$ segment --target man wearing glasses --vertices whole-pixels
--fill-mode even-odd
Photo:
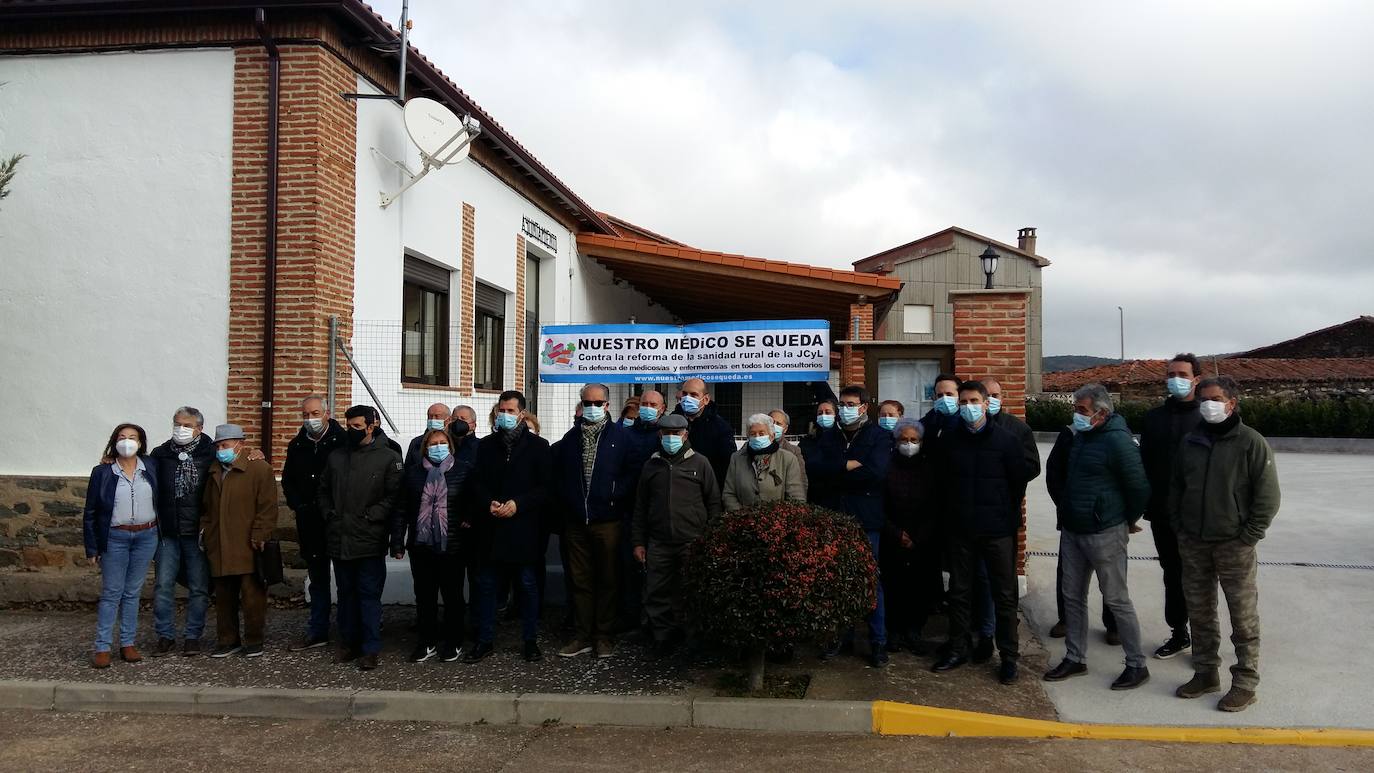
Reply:
[[[628,516],[634,500],[637,446],[629,428],[609,418],[609,390],[604,384],[588,384],[581,389],[580,416],[558,444],[554,461],[555,488],[567,517],[563,538],[567,541],[569,570],[572,586],[577,634],[558,654],[569,659],[592,651],[597,658],[609,658],[613,652],[612,636],[617,612],[617,586],[621,558],[622,522]]]

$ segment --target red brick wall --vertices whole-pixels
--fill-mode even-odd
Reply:
[[[842,340],[872,341],[874,332],[874,314],[872,304],[866,303],[850,304],[849,327],[844,333]],[[846,344],[842,349],[840,379],[842,385],[863,384],[866,378],[865,365],[866,361],[863,349]]]
[[[351,332],[354,276],[356,106],[337,95],[357,88],[353,69],[321,47],[305,45],[282,47],[279,122],[279,191],[277,249],[277,329],[274,353],[273,436],[268,442],[261,437],[262,365],[262,332],[265,297],[268,57],[261,48],[240,48],[235,51],[234,113],[231,208],[229,367],[226,410],[230,420],[243,425],[251,443],[262,446],[279,468],[286,444],[298,429],[298,399],[311,392],[323,392],[327,385],[328,317],[339,316],[341,335],[347,340]],[[339,357],[336,413],[351,402],[351,379],[345,361]]]
[[[473,343],[475,335],[475,208],[464,201],[462,208],[461,267],[459,278],[460,284],[460,325],[458,339],[460,351],[460,374],[457,388],[460,394],[472,395],[474,387],[474,360]]]
[[[526,313],[526,272],[525,239],[523,235],[516,235],[515,264],[516,285],[515,292],[515,315],[514,324],[507,325],[514,331],[514,383],[511,388],[523,391],[525,387],[525,344],[524,325]]]

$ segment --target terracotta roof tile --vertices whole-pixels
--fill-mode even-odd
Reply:
[[[1374,358],[1320,358],[1298,359],[1254,358],[1223,358],[1215,360],[1215,371],[1212,359],[1203,359],[1203,376],[1211,375],[1215,372],[1232,377],[1242,384],[1290,381],[1306,381],[1317,382],[1374,380]],[[1126,384],[1134,385],[1158,381],[1162,383],[1166,360],[1137,360],[1079,370],[1044,374],[1043,387],[1046,392],[1068,392],[1088,383],[1101,383],[1110,388]]]

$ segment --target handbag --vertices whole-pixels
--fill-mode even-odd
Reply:
[[[256,551],[254,555],[254,574],[261,583],[268,586],[284,582],[283,560],[279,541],[274,539],[265,542],[262,551]]]

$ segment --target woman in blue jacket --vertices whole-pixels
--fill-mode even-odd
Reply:
[[[102,588],[97,608],[97,624],[92,667],[105,669],[111,665],[113,630],[118,615],[120,632],[120,656],[127,663],[137,663],[143,659],[135,647],[139,598],[158,543],[157,515],[155,505],[157,486],[155,467],[147,459],[148,448],[145,430],[137,425],[125,423],[114,428],[102,457],[114,459],[111,463],[98,465],[91,471],[84,510],[84,541],[88,560],[101,568]]]

